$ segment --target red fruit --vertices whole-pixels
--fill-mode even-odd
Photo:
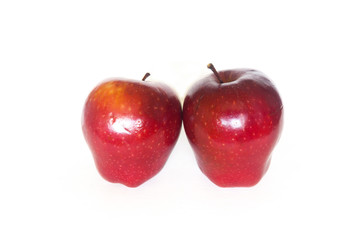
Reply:
[[[189,91],[184,101],[183,112],[184,127],[189,141],[194,151],[200,170],[213,182],[220,187],[243,187],[252,186],[258,183],[269,167],[272,152],[280,136],[283,123],[283,104],[275,87],[267,77],[260,72],[248,69],[236,69],[217,72],[211,63],[207,66],[215,73],[197,82]]]
[[[103,82],[94,89],[87,98],[83,112],[82,127],[85,138],[92,152],[98,172],[107,180],[116,183],[121,183],[129,187],[136,187],[153,177],[162,169],[170,154],[178,138],[181,127],[181,104],[175,93],[164,84],[126,79],[114,79]],[[148,73],[143,80],[149,75]]]

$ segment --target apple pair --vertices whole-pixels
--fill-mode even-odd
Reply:
[[[279,138],[283,122],[283,106],[279,95],[276,89],[269,79],[260,72],[248,69],[237,69],[217,72],[212,64],[208,64],[212,74],[197,82],[188,92],[184,101],[182,113],[180,101],[174,92],[167,86],[163,84],[145,81],[150,74],[147,73],[141,81],[126,79],[114,79],[105,81],[99,85],[89,94],[84,107],[82,119],[82,127],[85,138],[92,152],[98,172],[108,181],[123,184],[129,187],[137,187],[157,174],[163,167],[176,143],[180,132],[183,118],[186,134],[195,154],[200,169],[212,182],[221,187],[238,187],[252,186],[258,183],[269,167],[272,151]]]

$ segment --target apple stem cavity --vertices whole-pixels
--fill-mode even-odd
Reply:
[[[208,68],[212,70],[217,79],[218,79],[219,83],[224,83],[221,79],[217,71],[212,63],[209,63],[207,66]]]
[[[150,75],[151,74],[147,72],[142,79],[142,81],[145,81]]]

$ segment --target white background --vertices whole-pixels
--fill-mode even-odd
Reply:
[[[264,239],[359,239],[360,191],[359,122],[360,13],[356,1],[164,1],[5,1],[0,3],[0,239]],[[146,72],[152,72],[149,81],[161,81],[173,87],[183,101],[187,90],[195,81],[210,72],[205,66],[212,61],[218,70],[245,67],[261,70],[272,79],[282,96],[285,112],[285,123],[282,137],[273,154],[273,160],[268,172],[259,184],[252,188],[220,188],[211,183],[199,170],[183,130],[176,146],[166,165],[157,176],[135,189],[107,182],[100,177],[95,168],[91,154],[82,135],[80,119],[83,105],[88,94],[96,84],[109,77],[122,77],[141,79]]]

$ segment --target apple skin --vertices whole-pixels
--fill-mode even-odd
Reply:
[[[86,140],[92,152],[96,166],[101,176],[109,182],[120,183],[130,187],[137,187],[157,174],[164,166],[178,138],[181,129],[182,119],[181,103],[175,93],[164,84],[144,81],[138,81],[126,79],[112,79],[104,82],[97,86],[89,95],[84,106],[82,118],[82,129]]]
[[[197,162],[201,170],[212,182],[221,187],[248,187],[256,185],[266,172],[269,166],[272,152],[281,134],[283,123],[283,105],[277,90],[268,78],[259,71],[248,69],[236,69],[217,72],[223,83],[218,80],[214,73],[198,81],[188,92],[184,101],[183,110],[183,121],[186,134],[195,154]]]

